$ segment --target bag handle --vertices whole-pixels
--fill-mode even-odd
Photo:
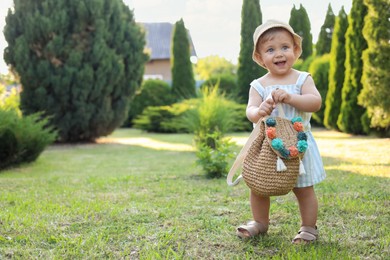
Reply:
[[[233,183],[233,177],[235,173],[241,166],[243,162],[252,143],[260,133],[260,128],[261,120],[264,118],[260,118],[256,124],[243,148],[242,148],[240,152],[236,158],[228,174],[227,179],[227,184],[230,186],[234,186],[238,184],[241,180],[243,175],[239,175],[235,181]],[[285,114],[282,106],[280,102],[277,104],[279,116],[285,118]],[[272,98],[271,93],[267,98],[267,99]]]

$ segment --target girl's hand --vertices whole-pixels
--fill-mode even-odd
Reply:
[[[285,90],[281,89],[277,89],[273,91],[272,90],[271,96],[272,94],[272,98],[275,103],[289,103],[291,99],[291,94],[287,93]]]
[[[262,102],[258,109],[258,114],[262,117],[269,115],[270,115],[275,107],[275,103],[273,99],[271,98],[269,98]]]

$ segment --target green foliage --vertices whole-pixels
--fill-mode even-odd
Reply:
[[[11,93],[7,93],[4,85],[0,84],[0,109],[5,110],[12,110],[17,111],[18,114],[21,115],[21,112],[19,108],[20,104],[20,96],[18,92],[17,88],[12,88],[10,92]]]
[[[237,81],[239,89],[238,96],[238,102],[242,103],[246,103],[248,99],[249,92],[249,88],[251,81],[263,75],[268,71],[261,67],[252,60],[253,44],[253,34],[255,30],[262,22],[262,15],[260,7],[260,4],[258,0],[244,0],[243,3],[241,13],[241,30],[240,51],[238,60]]]
[[[4,54],[5,61],[18,73],[23,89],[21,96],[21,110],[27,115],[41,111],[50,116],[50,121],[59,131],[59,141],[64,142],[90,141],[110,133],[126,119],[130,99],[140,85],[147,56],[143,53],[145,42],[144,34],[134,20],[132,11],[120,0],[99,0],[89,1],[67,0],[34,0],[30,1],[15,1],[15,7],[8,12],[4,34],[8,44]]]
[[[195,107],[185,113],[181,119],[183,126],[186,126],[190,133],[194,133],[194,139],[197,149],[198,164],[202,166],[203,170],[208,177],[221,177],[226,175],[228,168],[228,162],[227,160],[233,156],[231,149],[232,145],[229,140],[223,138],[224,134],[233,129],[235,119],[234,115],[235,111],[231,105],[233,102],[226,99],[220,93],[218,89],[218,85],[211,87],[204,86],[201,90],[201,97]]]
[[[358,98],[358,102],[367,109],[368,115],[371,120],[371,127],[383,132],[390,137],[390,86],[389,88],[390,76],[389,72],[390,64],[390,43],[389,45],[390,33],[389,4],[388,0],[363,0],[368,8],[368,12],[365,18],[365,23],[363,31],[363,35],[367,41],[368,47],[363,53],[363,75],[362,80],[363,88]]]
[[[300,59],[300,61],[302,61],[300,65],[297,66],[297,67],[299,66],[299,70],[304,71],[309,71],[310,66],[313,61],[317,58],[317,56],[313,54],[314,55],[312,55],[304,60]]]
[[[324,114],[325,106],[325,98],[327,95],[329,82],[330,54],[326,54],[316,58],[311,64],[309,70],[312,76],[318,90],[322,98],[322,105],[320,110],[313,114],[312,118],[318,125],[323,125]]]
[[[207,141],[200,144],[196,153],[197,158],[197,164],[201,166],[203,170],[207,177],[212,178],[217,178],[224,177],[227,175],[229,168],[229,159],[233,158],[235,154],[233,151],[234,144],[230,140],[229,138],[223,138],[220,132],[217,131],[213,133],[206,136]]]
[[[302,69],[302,66],[304,62],[302,59],[299,59],[294,63],[293,68],[300,71],[306,71]]]
[[[226,59],[222,57],[220,57],[216,55],[212,55],[204,58],[199,59],[195,67],[195,72],[201,81],[202,80],[207,80],[211,78],[211,77],[215,77],[221,75],[235,75],[236,71],[236,66]]]
[[[348,21],[347,16],[343,7],[337,16],[332,40],[331,56],[330,60],[329,81],[329,87],[325,102],[324,124],[327,128],[331,128],[338,129],[337,124],[337,120],[340,112],[341,102],[341,95],[345,74],[345,34],[347,30],[348,26]]]
[[[172,33],[173,34],[171,51],[172,55],[171,57],[172,85],[172,92],[177,102],[179,100],[192,98],[196,96],[196,92],[194,75],[192,65],[190,59],[190,45],[187,31],[185,27],[183,19],[176,22]]]
[[[34,114],[22,117],[18,115],[17,111],[13,110],[4,110],[0,109],[0,170],[8,167],[30,162],[35,161],[45,148],[45,147],[53,142],[56,137],[56,132],[50,127],[48,127],[48,119],[42,118],[40,114]]]
[[[143,82],[140,90],[135,96],[133,100],[130,105],[126,126],[132,126],[132,120],[142,113],[145,108],[151,106],[163,106],[167,105],[172,104],[173,98],[171,94],[171,87],[165,81],[159,80],[150,79]]]
[[[170,106],[148,107],[144,110],[142,114],[135,119],[133,127],[136,129],[141,129],[148,132],[167,133],[186,133],[189,131],[186,126],[185,127],[179,118],[187,111],[193,108],[198,100],[193,99],[189,100],[186,100],[180,103],[176,103]],[[246,105],[231,102],[231,104],[233,123],[231,131],[234,132],[251,131],[253,128],[252,124],[246,119],[245,113]]]
[[[228,97],[234,100],[237,99],[238,92],[238,88],[236,78],[235,76],[227,74],[222,74],[218,75],[213,75],[200,86],[201,89],[205,87],[210,87],[218,85],[218,88],[220,92],[225,94]]]
[[[233,129],[235,117],[233,116],[235,112],[231,104],[235,102],[226,99],[219,93],[218,86],[212,87],[204,87],[201,91],[201,96],[195,107],[185,113],[181,119],[182,123],[190,132],[195,134],[195,142],[198,144],[205,143],[209,134],[216,132],[220,132],[222,136]]]
[[[349,17],[349,25],[345,35],[346,43],[345,79],[343,83],[341,110],[337,121],[337,125],[340,130],[344,132],[356,134],[369,133],[369,119],[367,122],[366,109],[358,104],[358,96],[363,87],[361,80],[363,72],[363,66],[362,53],[367,47],[367,43],[363,36],[364,18],[367,13],[367,7],[364,5],[363,0],[354,0],[352,6]]]
[[[302,43],[302,53],[301,58],[304,60],[311,56],[313,52],[313,47],[311,29],[311,24],[307,13],[305,8],[300,3],[300,8],[296,10],[295,4],[290,13],[290,16],[289,23],[296,33],[302,37],[303,38]]]
[[[332,9],[331,4],[329,3],[324,23],[321,28],[320,32],[316,46],[316,55],[320,56],[324,54],[329,53],[331,49],[332,37],[334,29],[335,21],[335,16]]]
[[[145,109],[141,115],[134,119],[134,123],[133,127],[137,129],[141,129],[148,132],[169,133],[178,133],[187,132],[186,127],[181,125],[183,124],[178,120],[184,113],[194,107],[197,100],[195,99],[189,99],[181,102],[173,104],[169,106],[157,106],[159,107],[150,106]]]

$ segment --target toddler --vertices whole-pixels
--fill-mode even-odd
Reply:
[[[279,21],[269,20],[256,29],[253,36],[254,48],[252,57],[255,62],[268,70],[267,74],[253,81],[250,85],[249,98],[246,113],[249,120],[256,124],[260,118],[268,115],[278,116],[276,104],[281,103],[287,119],[291,119],[298,116],[303,119],[303,123],[307,136],[308,148],[303,158],[303,162],[306,174],[300,175],[293,191],[298,201],[301,219],[301,226],[292,243],[307,243],[315,241],[318,237],[318,231],[316,225],[318,208],[318,204],[313,185],[325,179],[325,172],[320,154],[310,129],[310,123],[311,113],[320,110],[322,100],[311,76],[306,72],[301,72],[291,68],[302,53],[301,37],[295,33],[289,25]],[[237,228],[237,235],[242,238],[247,238],[266,233],[268,229],[269,221],[270,198],[260,196],[251,191],[250,202],[253,220],[248,223]]]

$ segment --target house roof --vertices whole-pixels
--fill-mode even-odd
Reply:
[[[142,23],[141,25],[145,28],[146,38],[146,47],[151,51],[150,56],[150,60],[163,59],[170,59],[172,32],[175,24],[164,22],[162,23]],[[190,46],[191,56],[196,56],[195,48],[188,30],[188,35]]]

